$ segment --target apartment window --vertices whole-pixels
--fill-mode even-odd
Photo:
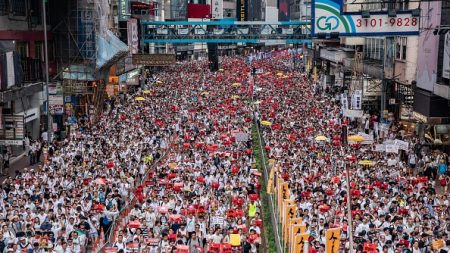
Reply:
[[[21,58],[27,58],[28,56],[28,43],[26,42],[16,42],[16,51]]]
[[[368,59],[381,60],[383,59],[384,55],[384,39],[378,38],[366,38],[366,41],[364,49],[364,57]]]
[[[26,0],[12,0],[11,3],[11,4],[13,15],[18,16],[26,16]]]
[[[31,21],[34,23],[32,24],[40,25],[42,20],[41,11],[41,0],[31,0],[29,3],[29,10],[31,18]]]
[[[406,60],[407,42],[407,37],[397,37],[396,46],[396,59],[401,60]]]
[[[398,1],[400,2],[396,2],[395,5],[395,10],[408,10],[408,5],[409,1]]]
[[[35,59],[39,59],[43,61],[44,61],[44,52],[43,48],[44,46],[42,41],[36,41],[35,44]]]
[[[8,0],[0,0],[0,15],[6,15],[8,12]]]

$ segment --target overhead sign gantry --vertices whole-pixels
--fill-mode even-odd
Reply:
[[[154,21],[142,22],[143,30],[143,38],[145,43],[241,43],[253,43],[276,42],[290,44],[311,43],[311,35],[310,22],[304,21],[292,21],[272,23],[260,22],[244,22],[229,20],[221,20],[219,21]]]

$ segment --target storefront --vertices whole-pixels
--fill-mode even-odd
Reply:
[[[140,87],[141,79],[141,73],[142,69],[141,68],[137,68],[135,69],[130,71],[119,76],[118,81],[119,85],[118,90],[120,92],[127,92],[138,89]]]

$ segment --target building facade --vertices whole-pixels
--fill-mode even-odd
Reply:
[[[46,128],[45,115],[45,107],[46,99],[42,92],[44,87],[44,36],[42,18],[42,1],[36,0],[29,1],[25,0],[0,0],[0,113],[0,143],[3,149],[8,148],[15,156],[23,151],[22,142],[25,135],[29,134],[31,138],[36,139],[40,137],[40,133]],[[53,37],[49,34],[49,73],[55,73],[53,49]]]

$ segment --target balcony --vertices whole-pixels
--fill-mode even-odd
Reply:
[[[39,59],[23,58],[21,62],[22,63],[23,77],[23,82],[26,83],[43,81],[44,80],[43,67],[43,62]]]
[[[363,63],[363,74],[368,75],[373,78],[374,78],[382,80],[384,75],[383,74],[383,66],[381,61],[371,60],[364,60]],[[354,58],[346,58],[344,60],[343,58],[344,67],[349,70],[353,71]]]
[[[10,86],[6,89],[0,92],[0,102],[3,103],[16,100],[20,98],[32,95],[38,92],[42,91],[43,87],[44,74],[43,73],[43,65],[42,61],[38,59],[25,58],[19,61],[22,69],[18,71],[16,69],[15,73],[20,73],[21,76],[15,79],[15,85]],[[19,63],[15,66],[18,67]]]

